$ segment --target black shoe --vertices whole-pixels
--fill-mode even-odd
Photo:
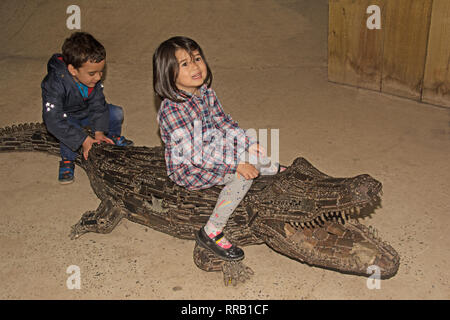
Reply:
[[[203,247],[210,250],[222,259],[229,261],[238,261],[244,259],[244,253],[242,249],[233,245],[229,249],[225,249],[215,244],[224,236],[222,232],[215,237],[211,239],[206,233],[202,227],[197,234],[197,242]]]

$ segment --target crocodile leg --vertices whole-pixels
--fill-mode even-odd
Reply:
[[[194,261],[197,266],[201,269],[208,272],[215,271],[222,271],[223,273],[225,286],[231,285],[236,286],[240,282],[244,282],[250,278],[250,276],[254,274],[253,270],[247,266],[242,261],[227,261],[223,260],[218,257],[213,253],[207,249],[203,248],[196,243],[194,249]]]
[[[83,234],[89,232],[103,233],[103,234],[111,232],[120,221],[123,217],[122,211],[120,207],[116,206],[113,201],[109,197],[101,202],[99,206],[96,211],[89,211],[85,212],[78,223],[72,226],[70,235],[69,235],[72,240],[78,238]]]

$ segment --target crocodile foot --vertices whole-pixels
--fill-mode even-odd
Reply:
[[[222,269],[224,277],[224,283],[226,287],[231,283],[234,287],[240,282],[244,282],[250,279],[250,276],[254,274],[253,270],[249,267],[245,265],[242,261],[225,261],[222,266]]]
[[[84,213],[79,222],[71,227],[71,232],[69,236],[72,240],[78,238],[83,234],[89,232],[104,233],[108,233],[112,231],[122,218],[123,216],[122,212],[120,208],[114,205],[113,201],[109,199],[104,199],[100,204],[96,211],[88,211]]]
[[[231,284],[235,286],[240,282],[244,282],[250,278],[250,276],[254,274],[253,270],[242,262],[242,260],[238,261],[226,261],[220,258],[209,250],[206,249],[200,246],[196,243],[194,249],[194,261],[197,266],[201,269],[208,272],[219,271],[223,271],[223,277],[225,286]]]

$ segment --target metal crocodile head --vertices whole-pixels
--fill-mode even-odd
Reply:
[[[389,278],[397,272],[399,264],[399,256],[390,245],[378,238],[375,231],[355,221],[362,209],[379,204],[382,186],[380,182],[366,174],[350,178],[333,178],[319,171],[303,158],[297,158],[287,170],[273,178],[271,183],[259,193],[251,195],[247,202],[254,204],[247,208],[251,216],[251,227],[254,232],[275,250],[285,255],[309,264],[342,272],[360,275],[367,275],[367,268],[372,265],[378,266],[382,277]]]

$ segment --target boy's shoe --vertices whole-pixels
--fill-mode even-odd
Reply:
[[[123,136],[117,136],[113,135],[111,138],[116,146],[126,147],[128,146],[132,146],[134,145],[133,141],[127,139]]]
[[[68,184],[74,182],[74,172],[75,166],[73,161],[67,160],[62,160],[61,162],[60,160],[59,171],[59,175],[58,179],[61,184]]]
[[[225,249],[216,244],[224,236],[222,232],[215,237],[211,239],[206,233],[202,227],[197,234],[197,242],[203,247],[210,250],[222,259],[229,261],[241,261],[244,257],[244,253],[242,249],[233,245],[229,249]]]

